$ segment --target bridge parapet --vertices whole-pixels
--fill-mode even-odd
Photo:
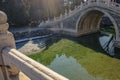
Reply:
[[[15,49],[8,47],[4,49],[3,52],[3,58],[7,59],[6,60],[11,62],[18,66],[20,70],[24,73],[32,80],[68,80],[68,79],[51,70],[43,65],[31,59]]]
[[[107,1],[104,1],[104,0],[88,1],[88,2],[86,2],[81,5],[82,10],[84,10],[85,8],[88,8],[93,6],[97,6],[102,8],[103,7],[103,8],[106,8],[117,12],[117,13],[120,13],[119,11],[120,11],[120,4],[115,2],[112,2],[113,1],[107,0]],[[118,11],[119,10],[119,11]]]
[[[48,26],[48,25],[52,27],[52,26],[60,23],[66,21],[64,20],[70,19],[77,14],[82,12],[83,11],[88,8],[93,7],[93,8],[98,7],[106,9],[111,10],[111,14],[113,10],[113,13],[120,14],[120,4],[109,0],[90,0],[92,1],[89,0],[83,3],[81,3],[81,5],[76,8],[77,7],[73,8],[75,9],[66,14],[61,17],[60,15],[60,17],[56,17],[56,18],[46,22],[44,25]]]

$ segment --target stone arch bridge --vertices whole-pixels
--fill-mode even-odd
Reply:
[[[114,26],[116,34],[115,41],[117,47],[120,47],[120,9],[120,5],[114,2],[112,2],[109,0],[90,0],[86,2],[81,4],[82,5],[78,7],[80,8],[77,8],[72,12],[63,16],[60,16],[60,18],[54,18],[54,20],[48,21],[44,24],[40,24],[43,26],[43,25],[49,27],[49,29],[56,31],[57,30],[63,33],[72,35],[77,36],[95,32],[99,30],[99,25],[103,15],[107,15],[112,22]],[[0,11],[0,80],[19,80],[12,77],[19,77],[20,72],[21,70],[24,74],[22,75],[29,77],[28,79],[19,79],[22,80],[70,80],[65,77],[55,72],[43,65],[31,59],[17,50],[16,50],[14,38],[12,34],[12,33],[9,32],[8,29],[9,26],[7,22],[7,18],[6,14]]]
[[[50,21],[48,20],[44,25],[44,26],[49,27],[50,27],[50,29],[54,31],[58,31],[64,34],[73,35],[73,36],[77,36],[93,33],[98,31],[100,27],[100,23],[104,15],[106,15],[111,21],[114,26],[116,34],[115,41],[117,47],[119,46],[120,48],[120,4],[117,3],[109,0],[91,0],[87,1],[85,3],[81,3],[81,5],[77,8],[76,8],[68,14],[63,15],[65,16],[61,16],[58,18],[53,19],[55,20],[50,20]]]

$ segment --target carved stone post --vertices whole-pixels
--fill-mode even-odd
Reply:
[[[108,8],[110,5],[110,0],[108,0],[107,2]]]
[[[69,9],[69,13],[73,12],[71,11],[73,10]]]
[[[60,16],[61,20],[63,16],[61,12]]]
[[[20,71],[12,64],[8,62],[10,61],[5,61],[5,60],[2,56],[2,49],[6,47],[8,47],[17,48],[15,47],[15,43],[14,39],[13,34],[8,31],[9,24],[7,22],[7,15],[1,11],[0,12],[0,63],[4,76],[5,80],[8,80],[8,76],[7,73],[9,73],[9,75],[14,75],[18,73]]]
[[[80,8],[82,9],[83,7],[83,3],[81,2]]]
[[[77,6],[74,6],[74,10],[77,9]]]
[[[54,21],[56,21],[56,16],[54,16]]]
[[[65,8],[65,17],[67,14],[67,10]]]

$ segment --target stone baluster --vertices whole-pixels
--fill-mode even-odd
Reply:
[[[63,22],[61,22],[60,25],[61,30],[63,30]]]
[[[107,4],[109,8],[110,5],[110,0],[107,0]]]
[[[47,23],[51,22],[50,21],[50,19],[49,16],[46,22]]]
[[[96,2],[99,7],[100,0],[96,0],[98,1]]]
[[[85,2],[89,3],[87,4],[91,3],[91,0],[89,0]]]
[[[72,12],[70,8],[69,10],[69,14]]]
[[[67,15],[67,10],[65,10],[65,15]]]
[[[62,16],[64,15],[60,14],[60,18],[64,17]]]
[[[9,25],[7,22],[7,16],[4,12],[0,11],[0,54],[1,52],[0,57],[0,66],[2,69],[2,70],[4,77],[5,80],[10,80],[9,76],[11,75],[15,75],[18,74],[19,70],[17,67],[10,63],[8,62],[10,61],[5,61],[5,60],[2,56],[2,49],[9,46],[9,47],[16,48],[14,39],[13,34],[8,31]],[[9,69],[7,68],[9,65]]]
[[[80,7],[82,10],[83,5],[82,1]]]
[[[77,8],[77,6],[75,6],[74,9],[75,11]]]
[[[54,21],[56,21],[56,17],[54,15]]]

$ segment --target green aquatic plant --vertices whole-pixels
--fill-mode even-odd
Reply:
[[[40,63],[41,63],[47,66],[51,64],[51,63],[56,57],[56,55],[60,56],[64,54],[63,53],[68,57],[72,56],[77,62],[87,70],[89,74],[95,77],[98,77],[103,78],[99,80],[119,80],[120,78],[119,73],[120,75],[120,60],[115,58],[110,57],[100,52],[98,52],[92,49],[88,48],[87,47],[70,40],[66,39],[63,39],[59,41],[58,42],[53,44],[54,45],[49,46],[47,50],[45,50],[42,52],[32,55],[29,56],[34,59],[36,59],[34,60],[40,59]]]

